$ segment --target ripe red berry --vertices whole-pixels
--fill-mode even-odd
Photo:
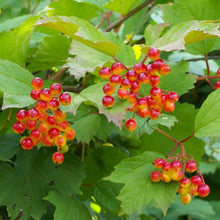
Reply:
[[[164,162],[162,168],[163,171],[165,172],[169,172],[171,169],[171,163],[167,162]]]
[[[166,75],[170,73],[170,67],[166,64],[165,64],[161,67],[160,71],[158,71],[160,75]]]
[[[205,197],[210,193],[210,189],[208,185],[206,184],[200,184],[197,189],[197,191],[200,197]]]
[[[134,103],[136,100],[136,94],[133,92],[129,92],[129,94],[127,98],[127,99],[129,102],[130,103]]]
[[[36,103],[36,104],[35,108],[40,112],[45,112],[47,110],[48,106],[47,102],[43,100],[38,100]]]
[[[125,78],[121,80],[121,87],[127,89],[131,88],[131,81],[127,78]]]
[[[128,97],[129,91],[128,90],[123,88],[119,88],[117,92],[119,98],[122,99],[126,99]]]
[[[138,74],[133,70],[128,70],[127,74],[126,72],[126,77],[131,81],[135,81],[137,78]]]
[[[143,72],[139,74],[137,78],[138,82],[141,84],[145,84],[149,82],[149,75],[147,73]]]
[[[151,75],[150,77],[149,84],[153,87],[155,87],[159,84],[160,80],[159,76],[155,75]]]
[[[154,75],[157,71],[153,64],[149,64],[147,65],[146,66],[146,72],[149,76]]]
[[[56,164],[62,164],[64,160],[64,158],[63,154],[59,152],[54,152],[56,153],[53,153],[52,157],[52,161]]]
[[[103,91],[105,94],[106,95],[112,95],[114,93],[115,89],[115,87],[109,83],[105,84],[103,87]]]
[[[121,77],[119,75],[115,75],[115,74],[111,76],[109,80],[110,84],[113,86],[117,86],[121,84]]]
[[[54,126],[57,125],[57,121],[54,115],[49,115],[47,118],[47,122],[50,126]]]
[[[40,95],[40,99],[45,100],[43,101],[47,101],[51,100],[52,96],[50,89],[46,88],[44,89],[42,89]]]
[[[109,79],[111,75],[111,70],[107,67],[102,68],[99,72],[99,76],[103,79]]]
[[[133,119],[128,119],[125,123],[125,128],[129,131],[134,131],[136,129],[137,125],[135,120]]]
[[[23,149],[25,150],[29,150],[33,148],[34,144],[33,140],[31,138],[27,137],[22,137],[20,141],[20,143]]]
[[[181,194],[180,199],[180,200],[184,205],[190,203],[191,201],[191,196],[188,192],[187,194]]]
[[[64,147],[66,144],[66,138],[64,136],[60,135],[59,136],[55,138],[55,142],[54,142],[57,147],[60,148]]]
[[[176,171],[177,171],[181,170],[182,166],[181,162],[178,160],[173,160],[171,163],[171,168]]]
[[[217,73],[217,76],[220,77],[220,68],[219,68],[216,73]]]
[[[159,72],[164,65],[164,63],[162,59],[158,59],[154,61],[152,65],[153,65],[154,69],[155,69]]]
[[[69,122],[64,120],[65,121],[62,121],[58,123],[58,128],[61,129],[59,130],[63,132],[70,126]]]
[[[187,162],[186,165],[186,170],[189,172],[195,172],[197,169],[197,165],[195,161],[193,160],[191,160]]]
[[[25,125],[19,121],[18,121],[14,123],[13,126],[13,131],[18,134],[20,134],[24,132],[25,130]]]
[[[50,88],[51,94],[55,95],[59,95],[61,93],[62,87],[59,83],[55,83],[51,85]]]
[[[139,98],[137,101],[137,108],[139,109],[143,109],[148,108],[148,104],[147,99],[143,98]]]
[[[35,129],[37,125],[37,121],[36,120],[32,120],[28,119],[25,121],[25,125],[26,129],[31,130]]]
[[[182,170],[178,170],[177,172],[176,170],[171,173],[171,177],[173,181],[179,181],[183,178],[184,174]]]
[[[114,104],[114,97],[110,96],[104,96],[102,100],[103,107],[104,106],[109,108],[112,107]]]
[[[160,116],[161,114],[159,110],[157,109],[151,109],[149,113],[149,117],[154,120],[157,120]]]
[[[32,87],[35,89],[39,89],[43,86],[43,82],[41,78],[37,77],[35,77],[31,82]]]
[[[41,89],[35,90],[37,89],[32,89],[30,94],[31,98],[35,100],[39,100],[40,98]]]
[[[138,63],[136,64],[135,64],[133,68],[136,73],[139,74],[145,72],[146,68],[146,66],[142,63]]]
[[[52,139],[58,137],[60,134],[60,130],[57,128],[50,128],[48,132],[49,137]]]
[[[172,91],[170,92],[168,92],[167,95],[167,99],[169,102],[173,102],[174,103],[178,101],[179,99],[179,97],[177,93]]]
[[[174,111],[175,109],[175,104],[171,102],[167,101],[163,104],[163,108],[165,112],[169,112],[170,113]]]
[[[66,116],[66,113],[65,113],[58,109],[58,111],[57,109],[54,113],[54,116],[57,121],[61,121],[65,120]]]
[[[112,73],[117,75],[118,74],[122,73],[124,69],[124,67],[122,63],[118,62],[114,63],[113,63],[111,67],[111,69]]]
[[[61,93],[59,96],[59,100],[60,104],[65,105],[65,106],[70,104],[71,102],[71,97],[69,93],[65,92]]]
[[[53,146],[54,142],[54,139],[52,139],[47,135],[46,135],[42,137],[42,143],[46,146],[48,147]]]
[[[190,179],[186,177],[185,177],[181,179],[180,182],[180,186],[183,187],[189,187],[191,183]]]
[[[64,136],[65,134],[66,139],[71,140],[73,140],[74,139],[76,134],[75,135],[75,130],[73,128],[69,127],[65,130]]]
[[[137,109],[137,113],[139,116],[144,118],[149,116],[149,110],[147,106],[146,108],[142,109]]]
[[[16,113],[16,119],[19,121],[26,121],[26,120],[28,116],[27,111],[22,109],[20,110]]]
[[[140,88],[140,83],[136,80],[131,82],[131,86],[130,91],[136,93],[134,92],[138,92]]]
[[[157,60],[159,58],[160,54],[158,49],[154,48],[150,48],[148,52],[148,57],[153,60]]]
[[[160,158],[158,158],[154,160],[153,163],[154,167],[155,167],[159,169],[161,169],[162,168],[164,163],[165,163],[164,159]]]
[[[153,99],[159,99],[160,98],[162,93],[161,89],[157,87],[153,87],[152,89],[151,87],[150,94]]]
[[[39,112],[36,108],[32,108],[27,111],[28,119],[33,120],[37,120],[39,117]]]
[[[38,129],[43,133],[41,134],[47,134],[47,133],[49,129],[49,124],[46,122],[42,122],[38,125]]]
[[[31,131],[30,134],[30,138],[33,140],[37,140],[41,138],[42,137],[42,133],[39,129],[35,129]]]
[[[157,171],[153,171],[151,174],[151,181],[154,182],[159,182],[161,179],[161,172]]]
[[[215,89],[219,89],[220,87],[220,80],[219,80],[216,82]]]
[[[48,103],[48,108],[53,111],[56,111],[59,107],[59,102],[56,98],[52,98]]]
[[[202,184],[202,179],[198,176],[192,176],[194,177],[190,177],[192,178],[190,179],[192,184],[194,185],[198,185],[197,186],[201,184]]]

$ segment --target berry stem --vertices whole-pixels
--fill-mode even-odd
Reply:
[[[184,146],[181,142],[177,143],[179,144],[182,150],[182,155],[184,158],[185,154],[185,150]]]
[[[165,132],[162,130],[158,128],[156,130],[171,140],[176,143],[180,142],[179,141]]]
[[[31,14],[33,14],[39,5],[40,3],[40,1],[38,1],[35,5],[32,11],[31,10]]]
[[[174,157],[170,157],[166,159],[164,160],[166,161],[173,160],[174,159],[178,159],[178,156],[172,156]],[[177,144],[177,146],[178,146],[178,145]]]
[[[147,53],[142,61],[143,65],[144,64],[148,56]]]
[[[205,182],[202,174],[199,170],[195,171],[198,173],[202,180],[202,183],[205,184]]]
[[[106,19],[109,26],[110,24],[110,23],[109,19],[112,14],[112,11],[108,11],[110,12],[104,13],[102,14],[102,18],[98,25],[97,24],[96,29],[99,29],[105,21]]]
[[[68,68],[69,67],[64,67],[62,68],[54,75],[49,79],[54,80],[55,80],[55,81],[59,79],[65,72]]]
[[[195,133],[194,130],[191,135],[181,141],[181,143],[183,143],[187,141],[193,137]]]
[[[116,62],[120,62],[115,56],[113,57]],[[127,71],[128,69],[128,67],[122,64]]]
[[[208,54],[204,55],[206,65],[207,71],[207,78],[206,79],[207,81],[214,90],[215,90],[215,87],[209,79],[210,71],[208,60],[208,55],[206,55]]]
[[[216,79],[220,77],[218,76],[203,76],[201,77],[197,77],[196,80],[198,81],[202,80],[206,80],[207,78],[210,79]]]
[[[179,145],[178,141],[173,149],[166,157],[169,157],[170,156],[175,152]]]

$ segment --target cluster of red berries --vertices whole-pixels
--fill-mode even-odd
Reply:
[[[41,143],[45,146],[49,147],[55,145],[58,151],[53,154],[52,159],[54,163],[61,164],[64,159],[63,153],[68,152],[68,146],[66,143],[67,140],[73,140],[75,137],[75,132],[73,128],[71,128],[69,122],[65,120],[66,114],[59,109],[60,105],[69,105],[71,101],[71,96],[66,92],[61,92],[62,88],[60,84],[56,83],[52,84],[49,88],[43,88],[43,82],[41,78],[36,77],[30,82],[33,88],[30,95],[36,102],[35,107],[31,108],[27,110],[21,109],[16,113],[16,117],[17,121],[13,125],[13,131],[18,134],[22,134],[26,131],[27,135],[22,137],[20,140],[21,147],[25,150],[29,150]]]
[[[220,80],[218,80],[215,85],[215,88],[218,89],[220,88]],[[219,68],[216,73],[219,78],[220,78],[220,68]]]
[[[191,200],[191,196],[195,196],[199,195],[201,197],[205,197],[209,194],[210,190],[209,186],[205,183],[203,178],[201,174],[197,169],[197,165],[195,161],[192,159],[188,160],[186,164],[184,166],[184,163],[179,161],[176,157],[172,162],[168,162],[169,158],[168,160],[163,160],[162,158],[158,158],[154,160],[153,164],[155,168],[163,170],[162,171],[162,172],[158,170],[153,171],[151,174],[151,181],[153,182],[157,182],[162,181],[166,183],[173,181],[179,181],[178,193],[181,194],[180,199],[183,204],[188,204]],[[190,178],[185,177],[185,169],[188,173],[192,173],[196,172],[196,175],[195,175]]]
[[[142,62],[136,64],[130,69],[119,62],[116,62],[112,64],[111,68],[106,67],[102,68],[99,72],[99,76],[104,79],[108,79],[110,81],[103,86],[103,91],[105,95],[102,100],[103,106],[111,108],[114,104],[114,98],[112,95],[115,91],[118,86],[117,94],[120,99],[127,99],[131,105],[131,107],[127,109],[128,111],[135,112],[141,117],[148,117],[151,119],[155,120],[159,118],[163,109],[166,112],[173,112],[175,108],[175,102],[177,102],[179,98],[177,93],[172,91],[163,91],[158,87],[160,80],[160,76],[167,75],[170,71],[170,67],[161,59],[159,59],[160,53],[156,48],[150,48],[147,56],[153,61],[146,65]],[[150,90],[150,94],[143,97],[139,97],[139,91],[142,84],[148,84],[152,87]],[[134,118],[126,120],[125,126],[127,130],[132,131],[136,129],[136,122]]]

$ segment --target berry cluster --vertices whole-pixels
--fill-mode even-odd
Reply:
[[[102,68],[99,72],[99,76],[104,79],[108,79],[110,81],[103,86],[103,91],[105,95],[102,100],[102,105],[109,108],[114,105],[114,98],[112,95],[117,87],[117,94],[120,99],[127,99],[131,105],[131,107],[127,109],[128,111],[135,112],[141,117],[148,117],[151,119],[155,120],[159,118],[162,110],[166,112],[173,112],[175,108],[175,102],[177,102],[179,98],[176,92],[163,91],[158,87],[160,80],[160,76],[166,75],[170,72],[170,68],[163,60],[159,58],[160,52],[155,48],[151,48],[148,52],[148,57],[153,61],[146,65],[144,64],[145,58],[143,62],[136,64],[130,69],[119,62],[116,62],[112,64],[111,68],[106,67]],[[140,97],[139,91],[142,84],[148,84],[152,87],[150,90],[150,94]],[[126,129],[130,131],[135,130],[136,126],[136,122],[133,118],[127,120],[125,124]]]
[[[215,85],[215,88],[218,89],[220,88],[220,80],[218,80]],[[219,78],[220,78],[220,68],[219,68],[216,73]]]
[[[30,82],[33,88],[30,95],[36,102],[35,107],[31,108],[27,110],[21,109],[16,113],[16,117],[17,121],[13,125],[13,131],[18,134],[22,134],[26,131],[27,135],[22,137],[20,140],[21,147],[25,150],[29,150],[41,143],[45,146],[49,147],[55,145],[58,151],[53,154],[52,159],[54,163],[61,164],[64,159],[63,153],[68,152],[68,146],[66,143],[67,140],[73,140],[75,137],[75,132],[73,128],[71,128],[69,122],[65,120],[66,114],[59,109],[60,105],[69,105],[71,101],[71,96],[66,92],[61,92],[62,88],[60,84],[56,83],[52,84],[49,88],[43,88],[43,82],[41,78],[36,77]]]
[[[201,174],[197,169],[197,165],[195,161],[191,158],[190,160],[186,157],[188,156],[183,157],[181,156],[181,163],[177,156],[170,162],[168,162],[169,160],[170,159],[164,160],[162,158],[158,158],[154,160],[153,164],[155,168],[160,169],[163,171],[156,170],[151,173],[151,181],[153,182],[157,182],[162,181],[166,183],[173,181],[179,181],[178,193],[181,194],[180,199],[183,204],[188,204],[191,200],[191,196],[195,196],[199,195],[201,197],[205,197],[209,194],[210,190],[209,186],[206,183],[205,185],[203,177]],[[196,175],[194,175],[190,178],[185,177],[185,169],[188,173],[192,173],[196,172]],[[185,164],[183,159],[187,159],[187,163]]]

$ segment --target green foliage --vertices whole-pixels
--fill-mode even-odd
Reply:
[[[219,20],[220,6],[216,0],[172,0],[143,1],[139,0],[30,0],[1,0],[0,5],[0,157],[0,219],[55,220],[67,219],[86,220],[145,220],[166,219],[173,220],[189,218],[196,220],[208,219],[213,220],[219,219],[220,197],[218,191],[219,186],[220,156],[220,109],[219,90],[213,91],[219,77],[215,74],[220,64],[220,25]],[[160,119],[153,120],[148,117],[140,117],[136,113],[126,111],[132,105],[126,100],[120,100],[117,94],[118,85],[113,95],[116,104],[110,108],[103,107],[102,100],[104,95],[103,86],[110,80],[100,79],[99,72],[102,67],[109,67],[118,60],[130,70],[137,63],[149,64],[153,62],[146,54],[151,46],[160,50],[160,59],[170,66],[171,71],[168,75],[160,76],[159,86],[164,94],[174,90],[179,96],[179,100],[171,114],[162,110]],[[29,136],[30,130],[20,134],[14,134],[12,127],[16,120],[16,113],[21,108],[28,110],[36,103],[30,96],[32,88],[30,83],[34,77],[43,78],[44,88],[56,82],[61,84],[64,92],[71,94],[71,104],[59,108],[68,114],[66,119],[75,131],[77,137],[72,141],[67,141],[68,152],[64,154],[65,159],[61,165],[53,163],[52,156],[57,147],[46,147],[41,144],[28,151],[22,149],[19,142],[22,136]],[[204,199],[196,197],[187,205],[183,205],[177,192],[178,182],[165,183],[161,181],[154,184],[149,177],[155,168],[152,163],[157,157],[165,157],[185,154],[193,157],[211,190],[210,195]],[[136,94],[137,98],[148,96],[151,88],[150,84],[144,84]],[[126,130],[125,121],[132,118],[137,122],[137,127],[132,133]],[[124,77],[127,69],[120,74]],[[194,174],[186,173],[189,177]],[[52,109],[48,114],[53,113]],[[107,33],[106,28],[110,29]]]

